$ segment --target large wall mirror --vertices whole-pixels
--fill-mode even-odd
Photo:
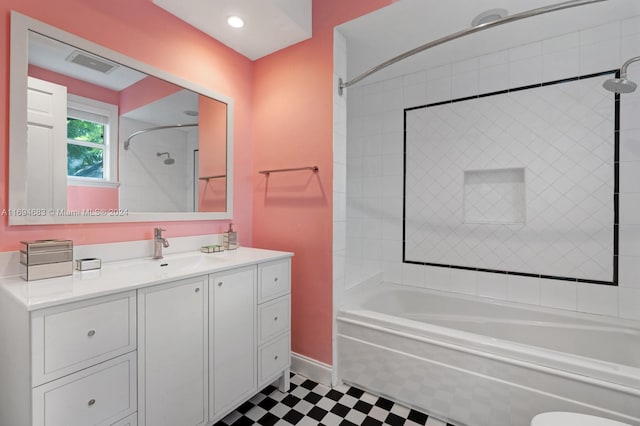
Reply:
[[[233,104],[230,98],[26,16],[13,12],[11,20],[9,225],[226,219],[232,215],[232,170]]]

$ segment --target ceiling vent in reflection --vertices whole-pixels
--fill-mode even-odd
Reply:
[[[79,50],[76,50],[70,54],[65,60],[91,69],[104,74],[108,74],[118,67],[119,65],[115,63],[109,61],[103,58],[98,57]]]

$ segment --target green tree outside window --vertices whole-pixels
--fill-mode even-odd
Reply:
[[[67,122],[67,172],[68,176],[72,176],[103,179],[105,125],[84,120],[68,117]]]

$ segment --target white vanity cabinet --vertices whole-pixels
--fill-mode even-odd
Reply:
[[[138,388],[140,410],[137,423],[142,426],[193,426],[206,425],[208,418],[207,380],[208,374],[207,347],[208,289],[208,276],[197,277],[149,287],[138,290],[138,332],[139,340],[138,363],[139,367]]]
[[[262,387],[280,377],[280,390],[285,391],[289,389],[290,340],[290,259],[281,259],[276,261],[266,262],[258,265],[258,316],[259,320],[258,327],[259,340],[258,345],[258,386]]]
[[[210,346],[210,366],[213,373],[209,390],[210,394],[211,420],[218,419],[257,391],[256,364],[256,266],[247,267],[211,275],[210,280]]]
[[[147,260],[140,262],[141,272],[131,263],[106,267],[97,274],[72,276],[26,283],[19,278],[0,279],[0,426],[211,426],[251,397],[262,388],[278,379],[281,391],[289,389],[290,342],[290,253],[242,248],[214,257],[192,255],[194,267],[187,267],[184,255],[162,259],[169,267],[160,273],[153,272]]]
[[[136,299],[136,291],[126,291],[117,294],[58,305],[28,312],[23,310],[11,299],[3,298],[0,302],[0,334],[1,340],[0,359],[2,363],[0,378],[0,424],[9,426],[78,426],[97,425],[102,426],[123,425],[126,419],[135,419],[137,405]]]

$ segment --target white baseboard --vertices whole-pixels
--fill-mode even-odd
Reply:
[[[331,387],[332,379],[332,366],[302,355],[292,352],[291,355],[291,371],[301,375],[326,386]]]

